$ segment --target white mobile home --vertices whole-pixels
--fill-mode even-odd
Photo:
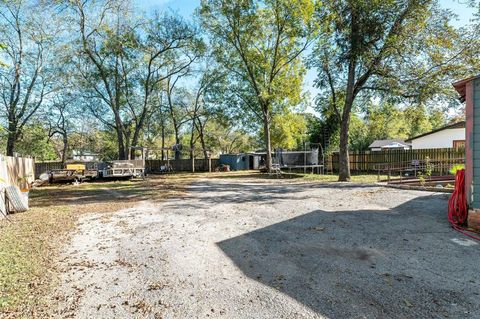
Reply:
[[[465,147],[465,121],[461,121],[427,133],[409,139],[405,141],[410,143],[413,149],[423,149],[446,148],[454,148]]]

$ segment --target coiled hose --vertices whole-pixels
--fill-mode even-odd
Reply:
[[[455,188],[450,199],[448,203],[448,219],[454,229],[471,238],[478,240],[480,240],[480,237],[470,234],[465,226],[466,226],[468,214],[468,208],[466,196],[465,191],[465,170],[461,169],[456,172],[455,181]]]

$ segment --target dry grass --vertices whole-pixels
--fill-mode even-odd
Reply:
[[[76,219],[73,207],[59,206],[54,209],[43,207],[33,207],[26,213],[13,215],[9,218],[13,221],[0,221],[0,317],[35,317],[35,310],[41,302],[41,297],[49,288],[49,282],[53,275],[52,262],[59,243],[63,242],[68,231],[73,228]]]
[[[301,174],[303,180],[308,181],[331,182],[337,182],[338,180],[338,175],[323,175],[305,174]],[[375,174],[362,174],[360,175],[352,175],[351,178],[351,182],[360,183],[375,183],[379,181],[378,176]],[[380,180],[384,180],[388,177],[385,175],[380,175]]]
[[[42,296],[47,296],[55,281],[56,274],[54,261],[62,245],[68,238],[68,233],[73,229],[78,218],[81,214],[92,213],[107,213],[130,207],[139,201],[148,200],[160,201],[171,197],[182,196],[185,192],[185,186],[199,175],[190,175],[176,174],[165,176],[154,176],[144,181],[118,181],[87,183],[76,186],[69,184],[50,186],[36,189],[31,192],[31,208],[27,213],[14,214],[9,216],[10,221],[0,219],[0,318],[34,318],[43,317],[46,303]]]

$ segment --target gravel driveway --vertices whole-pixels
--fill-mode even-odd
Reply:
[[[64,252],[60,264],[63,274],[55,296],[55,317],[77,318],[480,318],[480,245],[467,239],[449,227],[446,218],[447,197],[443,194],[398,190],[369,185],[349,184],[297,184],[284,181],[262,181],[251,179],[215,179],[200,180],[189,187],[188,196],[160,203],[142,202],[138,206],[109,215],[89,215],[82,218],[76,232]]]

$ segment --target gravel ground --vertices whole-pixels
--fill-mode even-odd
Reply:
[[[446,220],[447,197],[443,194],[398,190],[369,185],[349,184],[297,184],[284,181],[265,181],[232,178],[200,180],[191,186],[187,196],[160,203],[142,202],[136,207],[117,212],[109,216],[89,215],[82,218],[59,263],[62,270],[61,283],[54,296],[54,317],[73,318],[480,318],[480,245],[467,239],[450,228]]]

